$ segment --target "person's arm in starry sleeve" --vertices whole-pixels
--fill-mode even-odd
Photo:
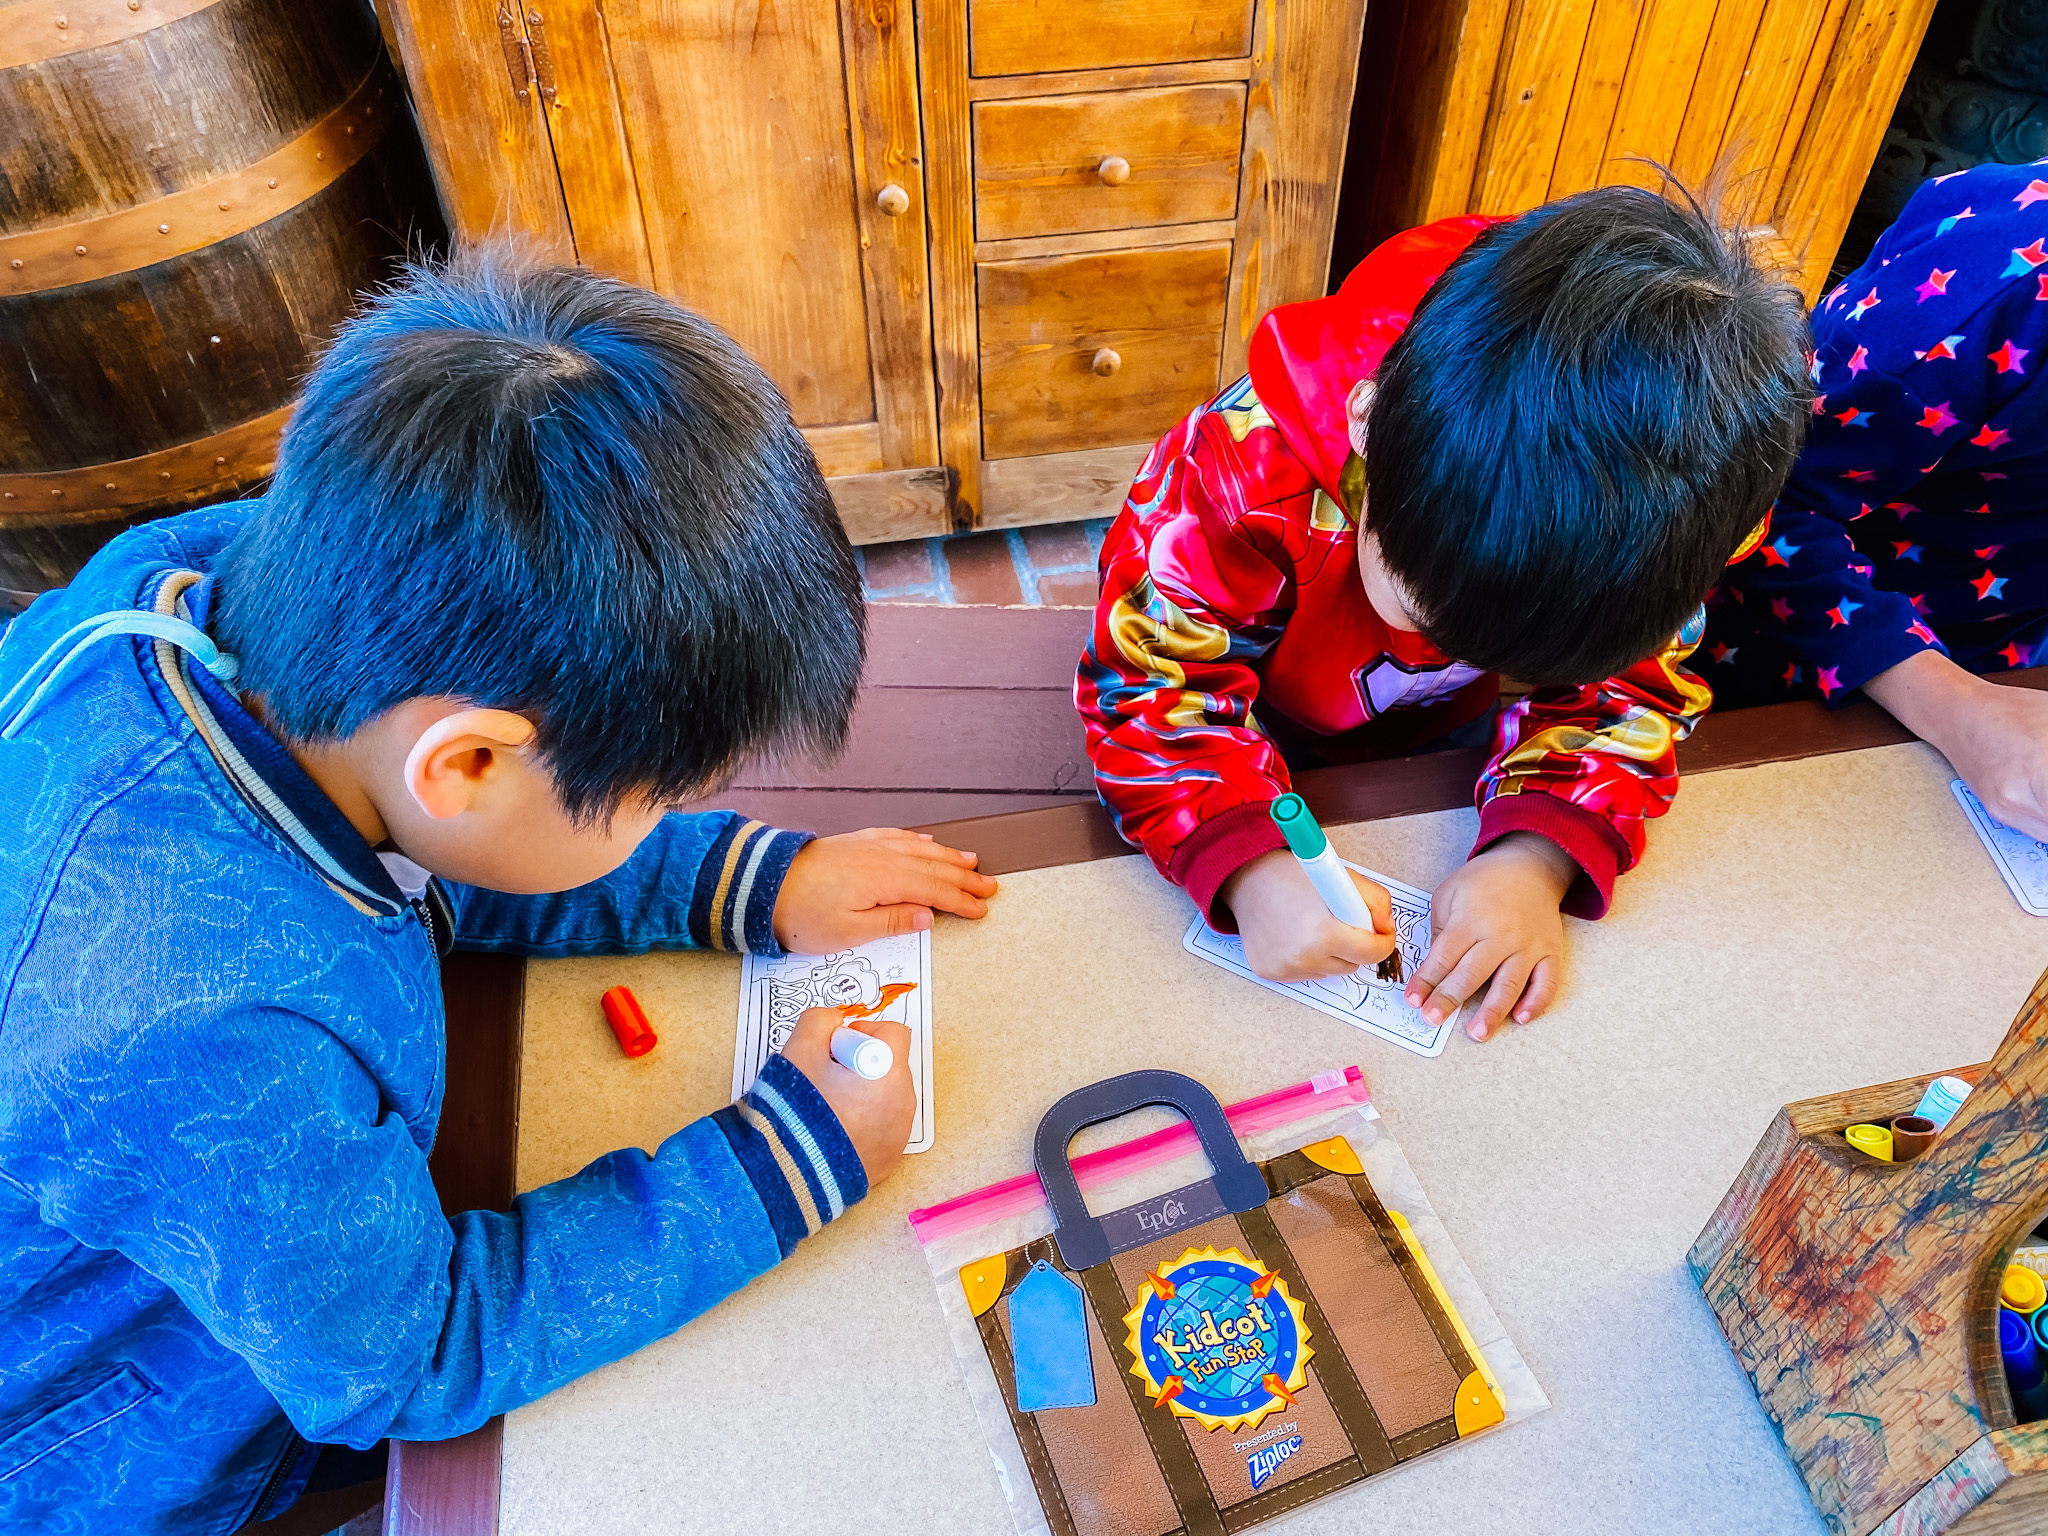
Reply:
[[[1885,590],[1872,583],[1873,568],[1855,547],[1849,524],[1875,515],[1910,516],[1912,487],[1946,451],[1967,438],[1954,393],[1934,403],[1921,399],[1908,384],[1869,366],[1866,348],[1851,334],[1828,337],[1816,348],[1817,408],[1808,441],[1775,508],[1767,540],[1728,572],[1727,595],[1769,622],[1833,704],[1906,657],[1939,646],[1933,631],[1921,621],[1913,594]],[[1900,554],[1909,561],[1918,553],[1906,538]]]
[[[1779,500],[1770,540],[1731,572],[1726,591],[1806,665],[1832,704],[1911,658],[1942,649],[1930,613],[1915,488],[1930,474],[1982,476],[1981,515],[1994,512],[2002,460],[2033,451],[2048,407],[2032,396],[2028,359],[2046,331],[2048,253],[2031,226],[2048,230],[2048,212],[2026,213],[2039,198],[2022,189],[2015,198],[2003,182],[2027,179],[2010,167],[1989,167],[1924,185],[1857,274],[1824,296],[1813,315],[1816,396],[1809,438]],[[1984,562],[1971,578],[1975,602],[1997,603],[2003,583],[1995,562],[2003,546],[1988,536],[1974,553]]]
[[[1987,166],[1927,183],[1855,277],[1823,298],[1814,316],[1819,397],[1809,442],[1780,501],[1773,543],[1734,572],[1729,595],[1769,613],[1832,702],[1857,686],[1944,753],[1997,817],[2034,835],[2048,837],[2048,698],[1986,684],[1950,661],[1936,637],[1943,624],[1995,621],[2014,598],[2005,587],[2028,572],[2028,553],[2007,550],[2014,519],[2040,509],[2006,502],[2012,461],[2037,453],[2048,437],[2048,402],[2031,383],[2048,341],[2048,185],[2027,167]],[[1954,495],[1958,481],[1982,487],[1977,500]],[[2009,647],[2005,661],[2024,666],[2032,656]]]

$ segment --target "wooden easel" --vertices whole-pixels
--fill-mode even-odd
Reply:
[[[1995,1336],[1999,1281],[2014,1245],[2048,1211],[2048,974],[2043,974],[1990,1063],[1955,1071],[1975,1088],[1938,1143],[1914,1163],[1886,1164],[1849,1148],[1842,1128],[1911,1112],[1931,1075],[1785,1105],[1689,1254],[1691,1270],[1830,1529],[1848,1536],[2016,1536],[2048,1529],[2048,1423],[2016,1426]]]

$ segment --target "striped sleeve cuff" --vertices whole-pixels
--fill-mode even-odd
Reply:
[[[697,946],[773,957],[784,953],[773,935],[773,913],[780,887],[797,852],[813,837],[810,833],[779,830],[735,813],[706,853],[700,865],[688,915],[690,937]]]
[[[769,1217],[783,1258],[800,1242],[864,1197],[868,1188],[864,1167],[831,1108],[804,1074],[779,1053],[770,1056],[747,1096],[712,1115],[751,1181]]]

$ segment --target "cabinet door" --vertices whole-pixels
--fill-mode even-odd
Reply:
[[[752,355],[789,398],[857,540],[942,532],[949,524],[946,480],[939,461],[931,355],[924,181],[910,5],[892,0],[794,0],[772,7],[729,0],[533,0],[517,6],[483,0],[387,0],[412,73],[414,54],[465,51],[474,66],[467,86],[422,109],[460,123],[500,115],[508,128],[474,165],[463,155],[437,156],[436,171],[460,190],[450,201],[476,210],[462,232],[473,237],[508,224],[540,234],[547,248],[664,293],[712,318]],[[557,181],[560,228],[526,208],[539,157]],[[530,112],[545,126],[541,143],[518,136]]]
[[[1360,122],[1367,213],[1352,257],[1408,225],[1463,212],[1513,213],[1591,186],[1620,181],[1656,184],[1657,172],[1634,157],[1665,163],[1696,188],[1718,167],[1729,175],[1724,211],[1773,239],[1810,299],[1818,295],[1933,9],[1933,0],[1562,0],[1541,6],[1492,0],[1376,0],[1364,58],[1361,99],[1389,103]]]

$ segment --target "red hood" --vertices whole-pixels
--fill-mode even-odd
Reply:
[[[1337,496],[1342,469],[1350,451],[1346,402],[1357,382],[1374,375],[1384,354],[1404,328],[1425,290],[1480,233],[1503,218],[1469,215],[1443,219],[1397,235],[1378,246],[1360,262],[1333,296],[1277,307],[1264,318],[1250,343],[1248,364],[1252,385],[1286,444],[1333,497]]]

